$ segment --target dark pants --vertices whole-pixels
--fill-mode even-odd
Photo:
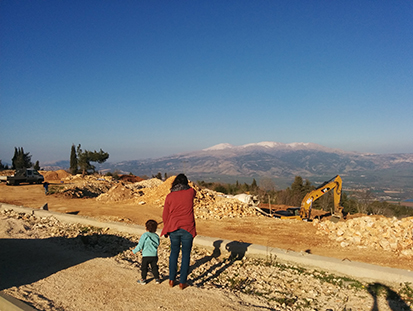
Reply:
[[[169,280],[175,280],[177,273],[177,264],[180,251],[181,249],[182,251],[181,265],[180,272],[180,283],[186,283],[189,269],[190,257],[193,242],[193,238],[191,234],[187,231],[183,229],[179,229],[169,234],[171,244],[171,251],[169,261]]]
[[[158,257],[156,256],[154,257],[142,257],[142,262],[141,273],[142,279],[146,280],[149,264],[150,266],[155,279],[159,279],[158,262]]]

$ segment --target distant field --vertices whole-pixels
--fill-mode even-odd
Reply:
[[[413,208],[413,202],[401,202],[401,205]]]

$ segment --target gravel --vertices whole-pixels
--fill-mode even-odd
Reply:
[[[190,290],[196,292],[197,298],[202,304],[202,295],[217,293],[235,301],[233,310],[243,310],[247,307],[252,310],[411,310],[413,292],[411,284],[401,284],[399,288],[391,288],[380,283],[364,284],[356,280],[336,276],[324,271],[307,269],[294,265],[278,263],[276,258],[270,257],[263,259],[225,256],[219,252],[219,245],[213,251],[194,246],[191,257]],[[136,276],[140,275],[141,254],[133,255],[130,250],[137,244],[139,237],[104,229],[62,222],[53,217],[37,217],[33,214],[18,213],[11,210],[3,210],[0,215],[0,238],[17,239],[47,239],[56,245],[77,252],[110,259],[109,264],[134,272]],[[85,298],[79,302],[64,301],[62,297],[57,298],[40,286],[35,286],[37,282],[21,284],[7,283],[0,287],[7,293],[28,303],[39,310],[72,310],[70,304],[80,303],[75,309],[101,310],[106,308],[86,306],[90,292],[85,292]],[[159,265],[161,274],[165,280],[168,275],[169,239],[161,239],[159,250]],[[106,310],[128,310],[124,305],[117,308],[107,306]],[[64,286],[64,281],[56,281],[53,286],[57,288]],[[8,256],[0,256],[0,263],[5,262]],[[175,310],[173,306],[161,307],[166,310]],[[183,310],[198,310],[192,304],[191,307]],[[7,275],[4,266],[0,275]],[[45,276],[45,280],[54,278]],[[0,285],[6,279],[0,279]]]

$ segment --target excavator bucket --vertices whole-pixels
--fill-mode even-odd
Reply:
[[[330,217],[330,221],[334,223],[336,223],[342,218],[338,215],[333,215]]]

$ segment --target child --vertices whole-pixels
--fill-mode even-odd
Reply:
[[[159,235],[156,232],[158,223],[154,220],[148,220],[145,225],[148,232],[144,233],[139,240],[138,244],[132,252],[135,254],[141,250],[142,250],[142,262],[141,275],[142,279],[137,281],[138,283],[144,285],[146,284],[146,280],[148,268],[149,264],[151,266],[152,272],[155,278],[155,283],[160,284],[159,274],[158,269],[158,260],[157,251],[160,241]]]

